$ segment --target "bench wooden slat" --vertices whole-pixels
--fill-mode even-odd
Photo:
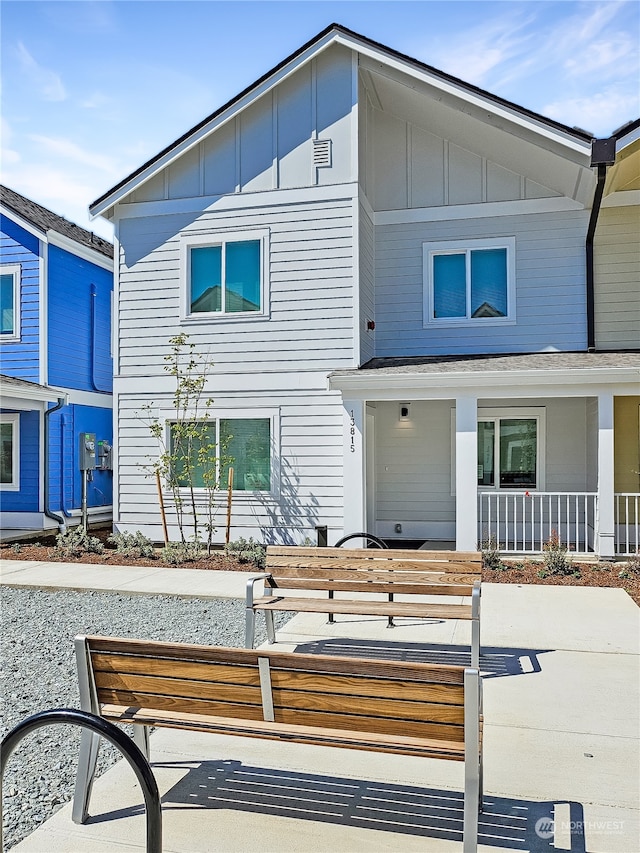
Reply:
[[[100,703],[122,705],[133,708],[144,707],[154,708],[161,712],[168,711],[179,711],[187,715],[194,714],[234,717],[240,719],[263,720],[262,705],[218,701],[190,697],[153,694],[114,689],[101,688],[99,692]]]
[[[271,678],[274,691],[278,689],[286,690],[292,688],[318,693],[335,693],[340,691],[355,698],[374,696],[383,699],[392,699],[397,698],[462,706],[464,693],[461,684],[438,684],[394,681],[385,679],[369,679],[301,672],[292,672],[271,667]]]
[[[282,557],[271,555],[267,549],[266,570],[285,570],[305,567],[330,570],[338,569],[349,570],[391,570],[391,564],[394,570],[411,572],[415,571],[424,572],[431,571],[441,573],[455,572],[460,573],[471,573],[480,576],[481,572],[481,565],[462,561],[420,561],[413,559],[399,558],[392,561],[390,557],[371,559],[354,556],[344,556],[339,559],[329,559],[326,555],[304,556],[299,554]],[[381,550],[376,553],[386,555],[390,552]]]
[[[147,656],[116,655],[104,653],[95,653],[91,656],[95,673],[125,672],[169,677],[174,677],[176,672],[175,662],[171,659],[159,659]],[[227,666],[213,662],[196,662],[188,660],[180,660],[180,671],[184,676],[196,681],[215,681],[238,685],[244,685],[260,688],[258,671],[253,664]]]
[[[372,582],[385,582],[418,584],[425,583],[433,585],[438,584],[457,584],[471,587],[479,579],[477,574],[469,573],[456,574],[452,572],[426,572],[421,571],[411,572],[399,571],[391,568],[345,569],[336,568],[322,569],[307,567],[302,568],[270,569],[271,576],[275,579],[308,581],[329,579],[337,581]]]
[[[169,697],[179,697],[218,701],[225,701],[243,704],[263,705],[259,687],[223,683],[216,681],[191,680],[187,677],[164,678],[141,674],[97,672],[95,679],[99,697],[105,691],[121,691],[135,694],[158,695]]]
[[[329,559],[353,558],[407,560],[438,561],[447,562],[451,561],[482,562],[482,552],[474,551],[467,552],[446,550],[394,549],[362,548],[340,548],[309,546],[294,546],[268,545],[267,550],[267,555],[280,556],[290,556],[313,557],[319,554],[325,555]]]
[[[300,725],[279,723],[276,727],[273,723],[260,721],[244,722],[228,718],[165,712],[160,715],[156,709],[138,708],[114,704],[104,704],[101,709],[101,715],[110,720],[121,722],[134,722],[150,726],[180,728],[223,734],[279,740],[317,745],[332,746],[432,758],[464,761],[464,746],[458,742],[435,739],[410,737],[405,735],[389,736],[360,732],[356,735],[344,730],[316,729]]]
[[[388,577],[377,581],[369,578],[353,577],[348,580],[334,580],[332,576],[326,579],[318,578],[310,579],[294,578],[273,575],[269,582],[269,586],[276,589],[303,589],[324,591],[363,592],[388,594],[390,592],[409,595],[451,595],[470,597],[474,585],[448,584],[433,584],[427,579],[410,582],[403,581],[399,582],[394,577]]]
[[[329,599],[311,599],[274,596],[258,598],[254,600],[254,608],[259,610],[313,612],[355,615],[386,616],[392,615],[402,617],[453,619],[472,619],[472,609],[470,605],[452,605],[426,604],[418,602],[395,602]]]

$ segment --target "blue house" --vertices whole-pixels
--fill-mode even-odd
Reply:
[[[10,189],[2,186],[0,190],[0,319],[0,437],[0,521],[3,531],[60,529],[80,523],[85,513],[89,523],[111,520],[112,511],[112,481],[110,450],[113,440],[112,399],[111,310],[113,287],[113,245]],[[83,451],[85,442],[94,440],[94,452]],[[85,473],[80,467],[96,465]]]

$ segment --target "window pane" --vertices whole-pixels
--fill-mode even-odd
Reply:
[[[526,419],[508,420],[500,420],[500,487],[505,488],[535,488],[537,483],[537,421],[533,419]]]
[[[13,484],[13,424],[9,423],[2,423],[0,426],[0,483],[5,484]]]
[[[465,254],[447,254],[433,256],[433,284],[434,318],[461,317],[466,317],[466,258]]]
[[[171,424],[170,433],[170,452],[173,459],[173,466],[172,473],[178,486],[200,488],[212,486],[215,482],[216,472],[216,430],[215,423],[200,422]]]
[[[222,293],[221,289],[222,275],[222,246],[217,246],[192,248],[190,252],[190,274],[191,278],[190,287],[190,309],[192,313],[205,312],[220,312],[222,308]]]
[[[271,486],[270,451],[270,419],[259,418],[255,419],[224,419],[220,421],[220,437],[222,452],[224,459],[221,475],[221,488],[228,488],[228,468],[230,464],[234,468],[233,489],[241,491],[269,491]]]
[[[226,298],[226,312],[260,311],[260,240],[253,241],[231,242],[226,245],[226,268],[225,272]]]
[[[495,486],[494,448],[495,446],[495,423],[491,421],[478,423],[478,457],[477,482],[479,486]]]
[[[484,249],[471,251],[471,317],[478,318],[503,317],[507,316],[507,264],[506,249]]]
[[[14,334],[14,276],[11,274],[2,274],[0,277],[0,332],[3,334]]]

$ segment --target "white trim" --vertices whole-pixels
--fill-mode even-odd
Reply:
[[[250,491],[233,489],[234,501],[239,500],[246,502],[254,499],[253,495],[257,492],[263,500],[266,496],[278,501],[281,489],[280,474],[281,443],[280,438],[280,408],[271,406],[260,407],[256,406],[248,408],[238,407],[223,407],[211,406],[206,411],[206,420],[216,427],[216,442],[219,438],[219,423],[221,419],[228,420],[268,419],[270,423],[270,468],[271,482],[270,489]],[[163,424],[165,446],[169,448],[170,432],[169,423],[176,421],[176,408],[159,407],[157,415],[159,421]],[[181,419],[193,418],[194,414],[188,410],[180,415]],[[206,495],[206,489],[194,488],[195,495]],[[201,411],[199,420],[205,420],[204,413]],[[167,489],[166,482],[162,488]]]
[[[603,199],[601,207],[605,208],[625,206],[640,206],[640,190],[619,190],[611,193]]]
[[[51,229],[46,232],[48,243],[71,253],[112,273],[114,264],[113,260],[99,252],[59,233]]]
[[[39,292],[38,310],[39,314],[38,320],[39,380],[40,384],[47,385],[48,381],[48,333],[49,329],[48,318],[48,243],[42,237],[39,241],[39,280],[38,284]]]
[[[20,413],[0,413],[0,425],[12,425],[11,435],[12,447],[11,445],[12,458],[11,462],[12,478],[10,483],[4,483],[0,484],[0,491],[5,492],[16,492],[20,491],[20,442],[21,438],[20,423]]]
[[[640,139],[640,126],[638,126],[621,137],[616,140],[616,154],[623,150],[634,142]]]
[[[15,212],[0,202],[0,214],[11,220],[21,228],[37,238],[41,240],[46,239],[43,230],[38,228]]]
[[[67,397],[67,404],[72,404],[91,407],[109,409],[113,409],[112,396],[112,392],[91,392],[72,389],[67,389],[65,393]]]
[[[49,386],[45,387],[38,385],[14,385],[0,376],[0,393],[2,397],[2,403],[6,408],[10,405],[15,406],[17,401],[23,401],[42,405],[48,402],[56,402],[61,398],[67,398],[68,394],[64,390]],[[31,405],[23,407],[29,409],[38,407],[38,406]]]
[[[184,324],[234,322],[268,318],[270,311],[270,283],[269,279],[270,261],[270,229],[261,228],[243,231],[221,229],[211,233],[201,234],[184,233],[180,235],[180,322]],[[258,241],[260,248],[260,310],[241,312],[191,312],[190,287],[190,265],[191,249],[218,245],[225,246],[229,243],[241,242],[242,241]],[[221,285],[223,301],[224,299],[224,262],[225,252],[222,256],[223,273]]]
[[[423,328],[438,327],[445,328],[452,327],[483,328],[487,326],[496,326],[513,325],[516,321],[516,304],[515,281],[516,276],[515,255],[515,237],[499,237],[493,238],[428,242],[422,243],[423,257]],[[472,286],[470,256],[472,251],[485,249],[502,249],[506,250],[507,284],[507,311],[504,317],[472,317],[469,312]],[[434,318],[434,300],[433,261],[435,256],[465,253],[466,275],[466,303],[467,317]]]
[[[548,198],[515,200],[499,202],[487,202],[459,205],[446,205],[435,207],[380,211],[373,214],[374,225],[411,224],[415,223],[469,219],[530,214],[540,214],[581,210],[586,209],[583,204],[563,196],[557,196]]]
[[[11,275],[13,279],[12,291],[13,293],[13,332],[0,335],[0,343],[13,343],[21,341],[21,322],[22,318],[21,305],[22,279],[21,273],[23,268],[20,263],[10,263],[6,264],[0,264],[0,275]]]

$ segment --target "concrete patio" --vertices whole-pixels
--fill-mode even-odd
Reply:
[[[565,851],[588,853],[637,853],[640,848],[640,610],[623,590],[487,584],[483,586],[482,635],[485,711],[485,807],[480,819],[480,850]],[[166,853],[197,853],[201,851],[299,853],[382,851],[441,853],[461,850],[463,764],[160,729],[151,736],[152,764],[163,800],[163,848]],[[278,634],[278,647],[292,650],[459,663],[468,662],[469,624],[407,620],[389,631],[384,619],[344,616],[330,626],[321,614],[298,614]],[[145,817],[141,791],[129,766],[122,761],[96,781],[91,803],[92,818],[84,827],[72,824],[69,804],[12,850],[17,852],[142,851],[145,846]],[[2,582],[10,586],[110,590],[130,593],[242,598],[247,574],[163,569],[136,569],[3,561]]]

